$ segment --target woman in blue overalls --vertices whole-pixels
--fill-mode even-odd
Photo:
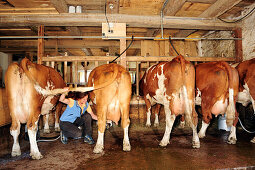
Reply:
[[[75,95],[77,99],[75,100],[71,98],[65,98],[66,94],[62,94],[60,97],[59,101],[68,105],[66,109],[60,118],[61,139],[62,143],[67,144],[67,140],[69,136],[71,138],[78,139],[84,137],[84,142],[91,144],[94,144],[94,141],[92,137],[92,119],[97,120],[97,117],[93,112],[90,106],[87,101],[88,97],[88,93],[83,93],[79,92]]]

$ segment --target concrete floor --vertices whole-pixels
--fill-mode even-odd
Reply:
[[[238,168],[255,169],[255,144],[250,143],[250,139],[255,135],[246,133],[239,126],[237,129],[237,145],[230,145],[226,143],[229,132],[217,130],[216,126],[209,126],[206,138],[200,140],[201,144],[200,149],[193,149],[191,145],[192,135],[192,130],[186,127],[184,129],[174,128],[171,135],[170,144],[163,148],[158,145],[163,136],[165,127],[164,121],[161,120],[159,128],[150,127],[148,128],[144,126],[144,122],[139,122],[132,119],[129,134],[131,147],[131,152],[126,152],[122,151],[123,130],[118,126],[112,127],[105,132],[105,141],[104,152],[101,154],[94,154],[93,149],[94,145],[85,144],[82,139],[76,140],[69,140],[67,145],[62,144],[60,140],[52,142],[39,142],[38,146],[44,158],[40,160],[32,160],[29,155],[29,142],[24,140],[24,133],[22,133],[20,142],[22,155],[17,157],[10,157],[11,149],[13,140],[9,133],[9,126],[0,128],[0,169],[215,169]],[[97,128],[94,123],[93,137],[96,141],[97,135]]]

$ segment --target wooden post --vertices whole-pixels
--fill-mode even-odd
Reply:
[[[44,40],[43,38],[39,38],[38,40],[38,44],[37,57],[37,62],[38,64],[42,64],[42,58],[44,54]],[[38,30],[38,36],[44,36],[44,27],[45,26],[41,25]]]
[[[73,83],[73,62],[71,62],[70,67],[70,83]]]
[[[98,61],[95,61],[95,67],[98,67],[99,64]]]
[[[139,95],[139,62],[136,62],[136,93],[138,97]]]
[[[64,61],[64,79],[67,84],[67,61]]]
[[[87,82],[87,61],[85,61],[84,64],[84,75],[85,85]]]
[[[236,62],[242,62],[243,60],[243,53],[242,44],[242,40],[235,40],[235,44],[236,58]],[[236,28],[238,29],[234,30],[235,38],[242,38],[242,29],[240,28]]]
[[[75,83],[75,87],[77,87],[78,83],[78,61],[75,61],[75,71],[74,75],[75,79],[74,77]]]
[[[120,55],[126,48],[126,38],[121,38],[120,41]],[[127,67],[126,60],[126,52],[125,52],[121,55],[120,60],[120,65],[124,66],[126,68]]]
[[[54,68],[55,66],[55,62],[53,60],[51,63],[51,67]]]

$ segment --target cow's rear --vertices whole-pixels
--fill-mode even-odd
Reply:
[[[130,121],[129,118],[129,106],[131,98],[131,78],[129,72],[125,70],[125,68],[119,65],[115,64],[106,64],[108,65],[103,65],[96,68],[91,72],[89,78],[88,82],[88,86],[93,86],[96,88],[107,82],[112,81],[108,85],[104,85],[100,88],[90,93],[91,100],[96,104],[96,110],[98,118],[98,136],[97,143],[94,149],[94,153],[101,153],[104,147],[103,138],[106,124],[106,120],[112,120],[117,124],[121,116],[121,124],[124,129],[123,150],[126,151],[130,151],[131,148],[128,136],[128,129]]]
[[[36,141],[37,124],[39,119],[40,114],[47,113],[51,110],[55,103],[52,103],[54,96],[46,96],[41,93],[40,89],[51,89],[63,87],[65,86],[65,83],[61,76],[54,69],[41,65],[35,64],[31,62],[26,58],[22,60],[20,66],[16,63],[12,63],[8,68],[5,75],[6,92],[7,96],[8,104],[10,112],[12,119],[12,124],[10,130],[11,135],[13,136],[14,140],[12,151],[12,156],[17,156],[21,154],[18,138],[20,131],[20,123],[27,123],[27,126],[30,143],[30,154],[33,159],[40,159],[43,157],[39,151]]]
[[[195,86],[195,73],[194,66],[189,62],[185,60],[183,56],[178,56],[170,62],[163,62],[148,68],[140,83],[142,88],[147,110],[147,116],[150,116],[150,109],[152,104],[157,103],[164,105],[165,112],[166,116],[166,127],[164,136],[160,144],[161,146],[165,146],[169,143],[170,135],[172,128],[174,122],[177,115],[184,115],[187,123],[193,130],[193,138],[192,143],[194,148],[199,148],[200,144],[196,130],[197,122],[197,115],[194,106],[194,102],[195,94],[194,90]]]

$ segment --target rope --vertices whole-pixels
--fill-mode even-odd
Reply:
[[[255,133],[255,131],[252,132],[246,129],[243,125],[240,119],[238,118],[240,124],[243,129],[244,130],[249,133]]]
[[[171,40],[171,36],[169,36],[169,41],[172,47],[175,51],[177,54],[178,56],[179,54],[173,45]]]
[[[126,49],[130,49],[129,48],[133,42],[134,40],[134,36],[132,34],[132,39],[128,47],[120,54],[118,54],[116,58],[110,62],[108,63],[113,63],[115,61],[122,55],[128,50]]]

